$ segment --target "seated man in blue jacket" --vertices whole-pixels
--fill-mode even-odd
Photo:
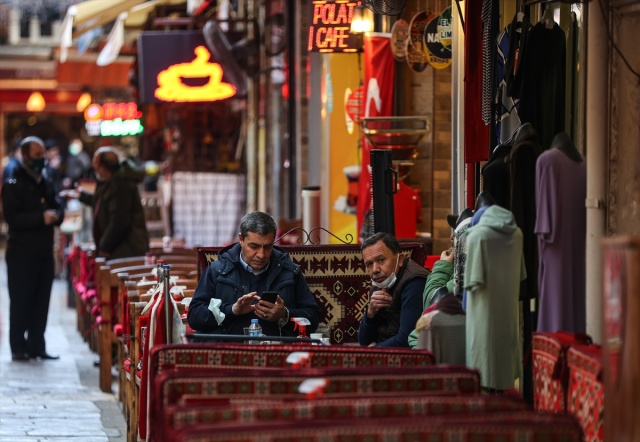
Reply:
[[[289,318],[299,317],[306,318],[312,324],[306,328],[309,333],[314,332],[319,324],[321,311],[307,284],[299,266],[293,263],[287,253],[274,245],[277,226],[270,214],[256,211],[244,216],[240,223],[239,242],[224,248],[220,251],[218,258],[206,268],[200,280],[188,309],[188,320],[190,327],[197,331],[224,334],[242,335],[245,327],[249,327],[252,318],[258,318],[263,332],[267,336],[296,336],[294,324]],[[278,295],[275,304],[259,298],[266,291],[276,291]]]
[[[380,231],[364,240],[361,247],[364,264],[372,280],[369,301],[358,330],[358,340],[361,345],[385,347],[408,347],[408,337],[422,313],[422,295],[429,272],[426,268],[401,254],[400,244],[394,236]]]

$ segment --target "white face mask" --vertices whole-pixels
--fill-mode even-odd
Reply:
[[[399,257],[400,255],[398,253],[397,259],[396,266],[393,273],[386,278],[386,279],[381,282],[377,282],[373,280],[371,281],[372,285],[378,288],[385,289],[386,289],[392,286],[396,282],[397,278],[396,273],[399,261]]]
[[[82,145],[78,142],[72,142],[69,146],[68,150],[71,155],[78,155],[82,150]]]

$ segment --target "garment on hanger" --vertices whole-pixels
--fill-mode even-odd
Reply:
[[[487,160],[489,156],[489,128],[482,122],[482,39],[477,37],[482,34],[482,21],[481,14],[483,3],[479,1],[467,1],[465,5],[464,58],[464,94],[465,98],[464,115],[464,163],[473,163]]]
[[[519,115],[522,122],[530,122],[538,133],[540,142],[543,149],[548,149],[554,136],[565,129],[565,106],[566,88],[565,79],[566,65],[565,58],[566,44],[564,31],[555,23],[552,29],[547,29],[544,23],[540,22],[530,30],[525,45],[525,56],[521,66],[523,78],[518,90],[512,91],[514,97],[520,97],[519,108]]]
[[[516,78],[521,81],[520,69],[522,58],[524,54],[524,46],[531,26],[527,15],[522,12],[517,12],[509,25],[502,30],[497,39],[497,51],[496,68],[498,83],[496,98],[496,111],[495,120],[499,142],[505,143],[521,123],[518,111],[519,97],[512,97],[510,90]]]
[[[553,140],[551,144],[551,148],[557,149],[564,153],[567,157],[574,161],[579,163],[583,161],[583,156],[577,149],[573,141],[566,132],[561,132],[556,135]]]
[[[481,172],[483,179],[483,189],[493,195],[496,203],[505,208],[510,209],[509,203],[510,199],[509,178],[509,170],[505,160],[511,149],[510,145],[506,143],[499,145],[495,148],[486,164],[481,168]]]
[[[586,196],[586,161],[576,162],[558,148],[553,148],[544,152],[539,156],[536,166],[536,200],[537,204],[535,230],[538,241],[539,267],[538,277],[539,293],[539,311],[537,332],[554,332],[560,330],[575,332],[586,332],[585,270],[586,216],[585,202]]]
[[[516,223],[523,233],[523,251],[527,273],[532,276],[526,279],[521,286],[520,299],[533,299],[538,297],[537,279],[533,275],[538,275],[538,264],[537,239],[534,230],[536,215],[535,184],[536,174],[536,163],[542,149],[538,141],[537,133],[530,123],[523,123],[514,134],[513,146],[505,159],[508,168],[510,196],[509,208],[513,214]]]
[[[466,365],[480,370],[482,387],[502,390],[513,387],[515,380],[522,376],[522,348],[520,334],[518,293],[521,280],[527,278],[522,253],[522,233],[516,224],[512,213],[496,204],[487,207],[477,225],[469,229],[467,239],[467,260],[464,278],[464,285],[467,292]]]
[[[485,125],[491,124],[492,120],[492,105],[495,95],[496,83],[494,71],[496,50],[495,45],[496,38],[499,32],[499,2],[492,0],[482,0],[482,8],[481,12],[482,24],[482,119]]]

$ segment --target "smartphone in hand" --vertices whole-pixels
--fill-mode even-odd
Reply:
[[[267,301],[271,303],[275,304],[278,296],[278,292],[274,291],[267,291],[263,292],[260,299],[263,300]]]

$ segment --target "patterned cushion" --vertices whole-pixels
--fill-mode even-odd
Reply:
[[[339,344],[357,342],[357,332],[362,316],[362,312],[367,303],[370,280],[363,263],[359,244],[327,244],[323,245],[280,245],[290,256],[293,262],[299,265],[313,294],[322,311],[321,323],[328,327],[331,342]],[[426,255],[426,247],[424,243],[410,242],[401,242],[403,252],[417,263],[424,263]],[[216,259],[221,247],[204,247],[197,250],[200,272]]]
[[[566,353],[570,345],[591,340],[587,335],[565,332],[547,333],[535,332],[532,338],[534,393],[534,409],[538,411],[550,411],[556,413],[566,413],[566,398],[568,386],[568,373],[566,363]]]
[[[271,367],[292,367],[286,358],[293,352],[309,352],[309,357],[305,366],[310,367],[395,367],[421,365],[433,365],[434,361],[432,353],[425,351],[368,347],[296,345],[254,345],[219,343],[196,343],[192,344],[176,344],[156,346],[151,350],[151,372],[154,376],[167,370],[181,369],[217,369],[225,367],[231,367],[243,369]]]
[[[235,422],[253,422],[279,420],[352,419],[373,418],[390,418],[436,416],[455,414],[485,413],[489,412],[525,410],[529,407],[520,397],[508,395],[490,397],[472,395],[474,396],[403,396],[387,398],[383,401],[374,398],[350,399],[320,399],[312,401],[305,400],[288,402],[277,400],[239,401],[217,406],[175,407],[166,410],[166,420],[171,422],[169,431],[197,425],[216,424]]]
[[[218,425],[214,428],[207,426],[184,429],[174,440],[181,442],[197,442],[236,441],[251,442],[255,441],[268,442],[329,442],[356,441],[420,441],[509,442],[532,441],[567,442],[582,442],[582,433],[579,426],[571,416],[537,414],[532,411],[519,411],[476,415],[431,417],[427,419],[417,419],[411,416],[405,418],[371,419],[328,419],[297,421],[279,421],[263,422],[252,425],[242,424]]]
[[[604,385],[602,379],[602,353],[599,345],[574,345],[567,351],[567,361],[570,372],[569,385],[569,391],[566,410],[577,418],[584,432],[584,442],[602,442],[604,438]]]
[[[380,398],[388,398],[400,395],[449,395],[478,394],[480,389],[479,372],[462,366],[416,366],[412,367],[369,367],[363,368],[288,369],[276,368],[250,369],[239,371],[229,368],[217,370],[170,370],[156,376],[154,387],[150,389],[149,426],[151,440],[163,423],[164,410],[173,405],[181,405],[210,404],[220,400],[239,399],[302,399],[314,396],[298,392],[299,385],[307,379],[314,378],[325,380],[327,385],[315,395],[330,398],[338,398],[374,396]]]

